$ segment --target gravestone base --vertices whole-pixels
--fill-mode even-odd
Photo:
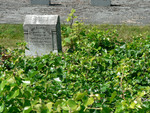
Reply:
[[[50,5],[51,4],[51,0],[29,0],[31,1],[31,5]]]
[[[25,21],[23,26],[24,30],[24,34],[25,40],[27,43],[27,48],[29,48],[25,50],[25,55],[28,56],[33,56],[33,57],[45,55],[50,53],[51,52],[56,53],[56,54],[60,51],[62,51],[61,38],[61,37],[60,19],[58,15],[28,15],[25,17]]]
[[[110,6],[111,4],[111,0],[91,0],[91,5],[96,6]]]

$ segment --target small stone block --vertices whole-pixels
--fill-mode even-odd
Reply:
[[[50,5],[51,4],[51,0],[31,0],[31,5]]]
[[[91,5],[96,6],[110,6],[111,4],[111,0],[91,0]]]
[[[41,56],[47,54],[51,53],[49,52],[59,53],[57,52],[62,51],[61,38],[61,37],[60,19],[58,15],[28,15],[25,17],[25,21],[23,26],[24,30],[24,36],[25,40],[27,43],[27,47],[29,50],[26,49],[25,51],[25,55],[28,56],[32,56],[36,57],[37,56]]]

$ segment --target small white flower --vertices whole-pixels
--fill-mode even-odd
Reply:
[[[27,110],[31,107],[28,106],[23,109],[26,110]]]
[[[135,99],[134,103],[137,104],[137,101]]]
[[[28,81],[21,81],[26,84],[30,84],[32,82]]]
[[[61,82],[60,78],[54,78],[55,81],[60,82]]]
[[[122,74],[119,72],[116,74],[119,76]]]

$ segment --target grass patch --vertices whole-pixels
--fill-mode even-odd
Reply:
[[[23,25],[21,24],[0,24],[0,45],[5,47],[8,48],[14,48],[16,47],[16,43],[21,42],[25,41],[24,40],[23,27]]]
[[[24,41],[23,26],[22,24],[0,24],[0,45],[5,47],[8,48],[14,48],[16,47],[16,43],[18,42],[22,42]],[[133,37],[136,36],[140,35],[140,33],[143,37],[150,36],[150,27],[148,26],[136,26],[120,25],[112,25],[106,24],[104,25],[94,25],[96,26],[100,29],[102,30],[115,29],[118,31],[119,35],[117,38],[119,39],[117,40],[122,40],[127,42],[132,41]],[[95,26],[93,25],[89,25],[88,28],[90,29],[91,26]],[[63,24],[62,26],[64,26]]]
[[[103,30],[112,29],[116,29],[118,31],[119,37],[118,35],[118,40],[122,39],[123,41],[128,42],[132,41],[133,37],[135,36],[142,35],[144,37],[150,36],[150,26],[137,26],[129,25],[131,26],[127,25],[113,25],[105,24],[107,25],[102,25],[98,26],[99,28],[99,29]]]

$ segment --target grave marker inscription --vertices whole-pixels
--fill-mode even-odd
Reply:
[[[61,41],[60,21],[60,20],[58,15],[28,15],[25,17],[24,28],[24,34],[25,40],[27,43],[27,48],[30,50],[25,50],[26,57],[27,56],[41,56],[47,54],[51,53],[49,52],[53,52],[57,53],[62,50]]]

